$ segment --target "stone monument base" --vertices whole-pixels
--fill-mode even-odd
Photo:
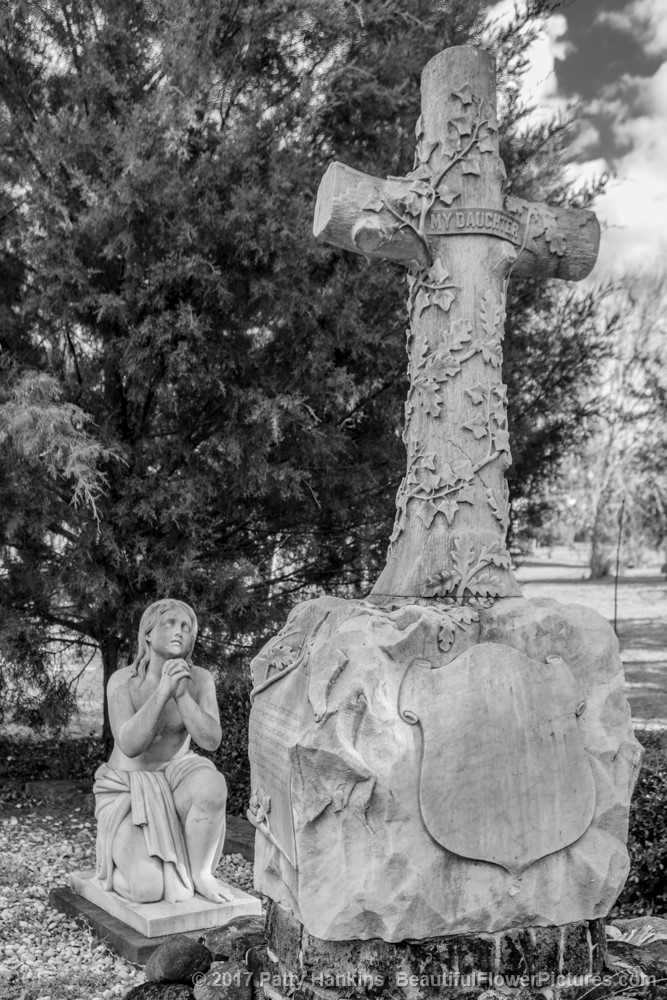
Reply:
[[[585,985],[587,977],[601,976],[607,962],[604,920],[581,921],[560,926],[516,928],[491,934],[456,935],[393,943],[379,939],[339,941],[327,941],[311,936],[289,910],[269,900],[266,925],[268,951],[276,958],[273,982],[311,987],[314,996],[323,988],[369,995],[385,994],[417,1000],[446,997],[475,996],[492,989],[504,992],[525,989],[563,988]]]
[[[163,901],[143,904],[127,901],[116,893],[103,890],[96,879],[94,870],[71,873],[69,883],[72,890],[148,938],[206,929],[227,924],[232,919],[242,916],[261,916],[261,901],[255,897],[234,886],[229,886],[234,894],[233,902],[215,903],[197,894],[190,900],[176,904]]]

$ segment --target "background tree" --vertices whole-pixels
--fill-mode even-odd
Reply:
[[[14,276],[2,334],[4,402],[11,403],[16,385],[50,386],[49,405],[70,407],[65,424],[78,438],[79,462],[49,463],[49,449],[17,453],[15,436],[5,435],[1,446],[2,568],[0,592],[6,659],[35,656],[32,721],[39,719],[40,657],[48,642],[100,647],[106,677],[129,655],[139,611],[154,598],[171,592],[194,604],[202,615],[202,658],[234,666],[283,622],[288,606],[316,592],[364,594],[384,558],[405,458],[400,438],[405,387],[405,287],[397,273],[316,245],[311,236],[317,183],[333,157],[375,174],[403,174],[412,164],[421,68],[444,46],[481,41],[485,3],[372,0],[361,4],[282,0],[192,0],[11,0],[0,14],[0,195],[6,208],[5,258]],[[581,391],[591,377],[600,345],[591,321],[595,303],[581,305],[534,281],[514,291],[508,317],[508,363],[516,496],[549,474],[581,414]],[[565,121],[532,128],[518,92],[527,46],[551,7],[547,0],[534,0],[509,26],[485,36],[499,58],[504,155],[516,195],[565,200],[560,152],[567,130]],[[71,504],[72,497],[83,478],[92,490],[87,503]],[[527,420],[526,406],[541,407],[541,426]]]

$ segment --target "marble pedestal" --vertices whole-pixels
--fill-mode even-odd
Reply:
[[[228,903],[214,903],[196,894],[191,900],[175,904],[162,901],[142,904],[128,901],[115,893],[103,890],[95,877],[94,870],[71,873],[69,880],[71,889],[86,899],[148,938],[207,929],[228,924],[232,919],[242,916],[261,916],[260,900],[233,886],[234,900]]]
[[[256,825],[255,887],[280,905],[311,937],[331,942],[380,940],[400,946],[406,941],[505,934],[513,929],[558,929],[604,919],[624,885],[629,867],[627,836],[630,800],[642,753],[634,737],[616,636],[606,620],[590,609],[548,600],[528,601],[519,597],[473,602],[407,598],[361,601],[321,598],[295,607],[283,631],[263,649],[252,664],[254,689],[249,731],[253,794],[248,818]]]

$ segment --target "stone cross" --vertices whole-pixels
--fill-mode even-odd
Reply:
[[[503,195],[506,174],[498,149],[494,59],[484,50],[461,46],[442,51],[427,64],[422,75],[422,113],[417,123],[415,167],[406,177],[375,178],[334,162],[321,180],[313,230],[319,239],[347,250],[401,262],[409,268],[409,388],[404,436],[408,468],[397,495],[397,513],[386,565],[372,592],[376,596],[457,598],[519,595],[506,545],[509,510],[505,472],[511,463],[507,418],[507,400],[501,372],[506,292],[510,273],[577,280],[587,276],[596,260],[600,229],[592,212],[531,203]]]

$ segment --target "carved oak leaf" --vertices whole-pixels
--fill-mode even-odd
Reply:
[[[461,192],[451,188],[445,181],[438,186],[436,193],[438,197],[446,206],[450,206],[454,200],[460,196]]]
[[[460,505],[456,501],[444,500],[437,505],[437,512],[443,514],[446,518],[449,525],[451,525],[455,515]]]
[[[483,545],[481,550],[479,562],[485,565],[492,564],[500,568],[502,567],[506,568],[510,568],[511,560],[508,551],[500,540],[488,545]]]
[[[465,423],[463,427],[471,431],[476,439],[478,440],[486,436],[488,429],[486,417],[482,414],[478,412],[472,420]]]
[[[425,413],[435,417],[439,416],[443,403],[439,393],[440,386],[436,383],[431,383],[421,389],[419,403],[423,408]],[[432,384],[435,388],[430,388]]]
[[[452,96],[459,98],[464,106],[471,104],[473,100],[473,92],[470,84],[467,83],[458,90],[452,92]]]
[[[566,244],[564,236],[557,228],[557,224],[554,220],[553,226],[547,226],[545,232],[545,237],[551,252],[560,256],[564,255],[566,248]]]
[[[493,292],[487,291],[482,298],[480,309],[480,316],[485,335],[490,339],[494,338],[502,316],[502,304],[494,300]]]
[[[455,538],[452,550],[452,562],[458,574],[460,580],[465,579],[468,571],[474,562],[475,558],[474,546],[469,536],[463,536],[459,535]]]
[[[462,162],[462,173],[479,176],[481,171],[479,157],[475,156],[471,156]]]
[[[485,362],[490,363],[495,367],[499,367],[502,362],[502,357],[500,352],[500,348],[498,345],[490,344],[483,344],[481,347],[482,356]]]
[[[464,343],[470,343],[473,326],[471,321],[467,319],[460,319],[455,321],[451,324],[448,332],[447,339],[450,350],[459,350]]]
[[[438,647],[443,652],[448,652],[454,642],[455,634],[455,627],[451,618],[444,618],[439,628],[438,639]]]
[[[502,596],[505,587],[501,587],[501,580],[497,577],[491,574],[485,582],[478,580],[468,583],[467,588],[473,596],[488,597]]]
[[[479,405],[487,399],[489,390],[488,385],[478,382],[477,384],[466,389],[465,392],[470,398],[474,405]]]
[[[442,379],[456,375],[461,369],[460,362],[450,354],[443,349],[439,349],[433,357],[434,364],[437,368],[438,374],[444,377]]]
[[[453,571],[441,571],[428,578],[425,582],[424,587],[424,596],[429,597],[444,597],[453,592],[460,578],[460,574]]]

